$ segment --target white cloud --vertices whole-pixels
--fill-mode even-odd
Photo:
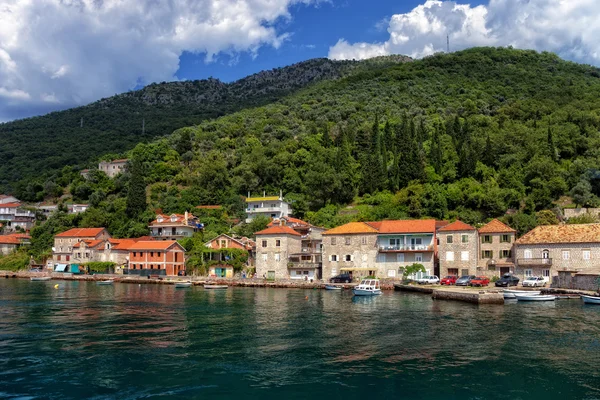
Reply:
[[[446,34],[450,39],[451,51],[476,46],[508,46],[556,52],[563,57],[577,61],[600,65],[600,43],[597,39],[600,34],[600,3],[596,0],[490,0],[487,5],[472,6],[451,1],[439,1],[429,0],[407,13],[392,15],[388,27],[389,39],[382,43],[357,43],[351,44],[341,39],[329,49],[329,57],[333,59],[356,59],[367,58],[374,54],[405,54],[417,58],[446,50]]]
[[[241,52],[249,52],[255,55],[261,46],[279,47],[289,35],[276,29],[278,21],[291,18],[290,7],[295,4],[319,4],[320,0],[0,0],[0,121],[30,109],[39,112],[39,105],[53,103],[53,108],[79,105],[131,89],[137,85],[173,79],[179,65],[179,56],[185,51],[206,55],[206,60],[211,61],[216,54],[225,53],[234,57]]]

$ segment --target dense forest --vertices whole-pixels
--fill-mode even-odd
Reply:
[[[557,222],[553,208],[575,204],[592,206],[600,204],[600,131],[600,71],[593,67],[563,61],[553,54],[502,48],[476,48],[455,53],[434,55],[418,61],[357,70],[343,78],[319,82],[268,105],[244,110],[177,130],[173,134],[149,143],[140,143],[127,154],[131,161],[130,172],[111,180],[96,170],[87,181],[69,166],[45,184],[54,192],[43,190],[45,196],[56,197],[68,192],[75,201],[89,201],[92,207],[81,216],[59,215],[33,231],[41,253],[54,232],[67,226],[107,226],[115,236],[140,235],[157,208],[167,212],[183,212],[201,204],[223,204],[226,213],[201,217],[208,227],[201,240],[232,229],[235,219],[243,215],[243,195],[262,192],[277,193],[282,189],[297,215],[325,228],[353,220],[435,217],[441,219],[459,218],[475,225],[499,216],[522,233],[538,224]],[[261,226],[235,228],[248,235]]]
[[[336,79],[364,69],[378,69],[394,63],[410,61],[409,57],[398,56],[361,61],[336,61],[325,59],[314,59],[286,67],[258,73],[229,84],[213,79],[152,84],[142,89],[103,99],[86,106],[53,113],[47,115],[0,124],[0,192],[10,192],[27,201],[41,200],[45,183],[53,178],[65,165],[81,169],[96,164],[99,158],[123,153],[133,148],[137,143],[150,141],[158,137],[168,135],[178,128],[195,124],[242,109],[271,103],[297,90],[319,81]]]

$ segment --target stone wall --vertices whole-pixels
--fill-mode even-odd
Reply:
[[[322,279],[327,280],[333,276],[340,274],[342,268],[360,268],[365,270],[359,272],[358,276],[368,274],[368,269],[372,268],[373,271],[377,271],[378,276],[386,276],[380,274],[376,265],[376,261],[378,252],[377,243],[377,233],[364,233],[362,234],[332,235],[323,235],[323,251],[322,255],[323,267],[323,274]],[[337,261],[333,261],[332,256],[337,256]]]
[[[438,256],[440,264],[440,274],[442,277],[449,274],[448,269],[458,269],[458,276],[462,275],[466,272],[471,275],[477,274],[477,266],[479,255],[478,250],[479,248],[477,231],[472,231],[438,232],[439,243],[438,250]],[[467,252],[468,260],[461,260],[462,252]],[[449,251],[454,255],[454,261],[448,259]],[[452,237],[452,243],[448,243],[448,237]],[[463,235],[466,235],[466,242],[463,242]]]
[[[598,280],[600,277],[600,273],[574,273],[571,271],[559,271],[557,276],[553,276],[551,288],[572,289],[579,290],[598,291]]]
[[[285,235],[258,235],[256,238],[256,272],[258,277],[269,276],[269,271],[274,271],[274,275],[275,279],[290,279],[288,267],[288,258],[290,254],[301,253],[301,236],[283,234]],[[263,246],[263,241],[266,241],[266,247]],[[279,239],[279,246],[276,245]]]
[[[586,214],[590,214],[591,216],[598,217],[600,216],[600,208],[576,208],[574,209],[564,209],[564,213],[565,219],[581,216]]]

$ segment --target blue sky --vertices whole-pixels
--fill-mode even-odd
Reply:
[[[566,59],[600,66],[600,2],[592,0],[475,0],[467,1],[417,0],[171,0],[80,0],[76,1],[50,0],[9,0],[0,9],[0,122],[31,116],[82,105],[154,82],[196,79],[213,77],[229,82],[259,71],[288,65],[316,57],[328,57],[332,59],[362,59],[381,55],[400,54],[420,58],[445,49],[446,35],[450,35],[451,51],[477,46],[511,46],[518,48],[552,51]]]

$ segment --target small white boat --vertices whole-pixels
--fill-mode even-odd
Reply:
[[[327,285],[325,287],[326,290],[342,290],[342,287],[339,286]]]
[[[226,289],[229,287],[226,285],[222,285],[210,284],[208,285],[204,285],[204,288],[207,289]]]
[[[600,304],[600,298],[599,296],[595,296],[581,295],[581,298],[585,304]]]
[[[542,291],[532,291],[518,290],[514,290],[504,289],[503,291],[503,295],[505,299],[516,299],[515,295],[519,294],[530,295],[540,295]]]
[[[96,284],[99,285],[113,285],[114,282],[111,280],[104,280],[102,281],[97,281]]]
[[[33,281],[47,281],[51,280],[51,277],[43,276],[45,277],[30,277],[30,280]]]
[[[519,301],[555,301],[557,296],[553,295],[540,295],[520,294],[515,294],[516,299]]]
[[[175,285],[176,288],[187,288],[192,286],[192,282],[176,282]]]
[[[361,283],[354,288],[353,292],[355,296],[368,296],[379,295],[382,293],[378,279],[368,279],[361,281]]]

